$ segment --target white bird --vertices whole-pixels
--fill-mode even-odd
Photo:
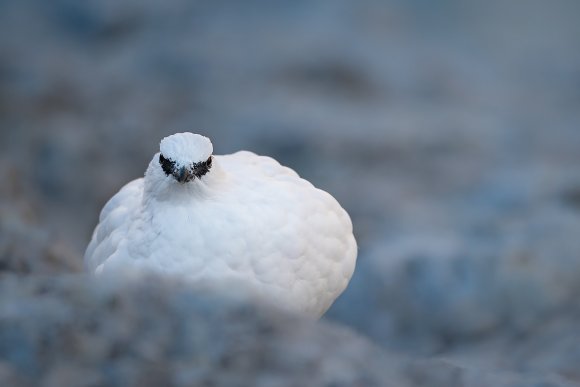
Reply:
[[[245,291],[287,309],[318,317],[322,315],[347,286],[355,268],[357,249],[350,218],[347,213],[330,194],[315,187],[291,169],[283,166],[271,158],[244,151],[222,156],[214,155],[211,141],[203,136],[190,133],[179,133],[164,138],[160,144],[160,152],[155,154],[143,177],[130,182],[111,198],[103,208],[84,258],[87,269],[96,274],[132,274],[150,272],[178,276],[197,286],[222,288],[233,293]]]

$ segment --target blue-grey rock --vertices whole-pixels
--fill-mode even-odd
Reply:
[[[7,276],[0,281],[0,385],[71,386],[157,386],[161,385],[186,386],[280,386],[303,385],[338,386],[364,385],[373,386],[390,385],[380,350],[347,330],[307,320],[245,302],[196,293],[185,286],[157,279],[135,284],[96,283],[82,276],[40,277],[31,276],[24,278]]]

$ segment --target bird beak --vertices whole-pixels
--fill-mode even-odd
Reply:
[[[177,169],[177,168],[173,171],[173,175],[176,180],[181,183],[185,183],[190,181],[194,179],[195,175],[191,169],[186,167],[182,167]]]

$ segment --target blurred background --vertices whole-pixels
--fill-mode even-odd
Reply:
[[[193,131],[211,137],[217,155],[245,149],[273,157],[337,198],[351,215],[360,248],[358,266],[350,286],[324,319],[352,328],[381,347],[411,356],[434,356],[464,367],[556,376],[570,383],[580,383],[580,3],[574,0],[539,1],[379,0],[276,1],[104,0],[0,0],[0,180],[0,270],[46,273],[80,271],[83,253],[104,203],[127,181],[142,176],[162,137],[180,131]]]

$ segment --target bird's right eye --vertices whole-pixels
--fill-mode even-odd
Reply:
[[[166,159],[161,153],[159,157],[159,162],[163,170],[166,175],[170,175],[172,173],[174,166],[175,163],[173,161]]]

